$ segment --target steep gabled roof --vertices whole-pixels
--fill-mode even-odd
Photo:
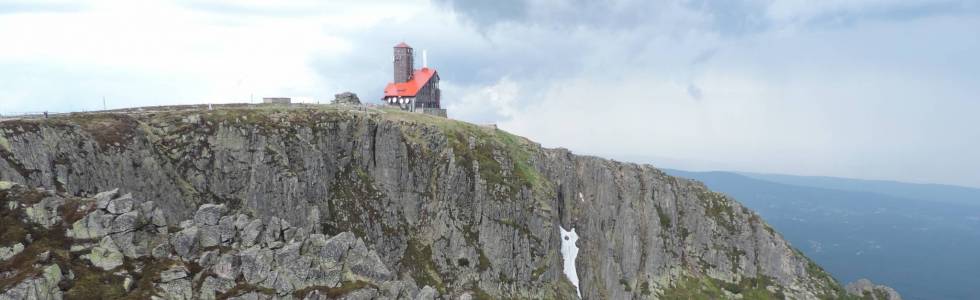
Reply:
[[[421,68],[423,69],[416,70],[410,80],[406,82],[394,83],[390,83],[386,86],[384,97],[412,97],[416,96],[420,89],[426,85],[432,77],[437,76],[437,71],[429,68]]]

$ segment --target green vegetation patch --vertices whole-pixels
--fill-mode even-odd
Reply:
[[[795,248],[792,249],[798,257],[805,259],[806,263],[806,271],[809,276],[817,281],[823,290],[817,295],[822,299],[844,298],[849,297],[841,284],[822,268],[799,250]]]
[[[666,214],[659,204],[655,204],[654,206],[656,210],[660,224],[663,229],[670,229],[672,225],[671,222],[670,216]]]
[[[44,266],[53,263],[57,263],[65,270],[72,258],[67,250],[69,243],[68,239],[64,236],[65,229],[61,226],[55,226],[48,230],[38,225],[22,222],[26,217],[21,209],[10,210],[7,205],[8,201],[16,201],[24,205],[32,205],[41,200],[45,195],[41,192],[20,186],[16,186],[0,193],[0,235],[5,246],[20,243],[24,244],[24,249],[19,253],[0,263],[0,274],[7,274],[0,278],[0,290],[7,290],[23,280],[40,275]],[[39,256],[45,252],[49,252],[49,261],[40,261]],[[28,244],[26,237],[29,233],[35,239]]]
[[[478,270],[481,272],[488,270],[491,266],[491,264],[488,258],[482,248],[478,248],[479,252],[479,259]]]
[[[704,206],[706,210],[706,214],[716,222],[716,224],[725,228],[732,233],[736,233],[735,220],[735,213],[731,201],[722,194],[705,189],[698,192],[697,196]]]
[[[474,291],[473,298],[477,300],[492,300],[497,299],[488,293],[480,288],[477,288],[472,291]]]
[[[375,188],[373,178],[358,166],[352,164],[347,166],[337,174],[330,188],[331,196],[327,201],[329,217],[323,224],[325,232],[332,235],[338,234],[345,231],[351,231],[358,237],[368,237],[365,229],[372,225],[385,225],[376,221],[382,219],[382,212],[379,207],[383,199],[383,194]],[[381,228],[386,233],[397,234],[397,228],[387,228]]]
[[[10,136],[16,136],[20,134],[29,133],[35,133],[40,131],[40,126],[39,124],[44,121],[36,120],[7,120],[0,123],[0,130],[6,131],[10,133]]]
[[[548,193],[547,182],[532,164],[533,154],[539,147],[529,140],[492,127],[486,127],[458,121],[415,113],[404,112],[393,110],[385,110],[385,116],[390,119],[414,123],[419,123],[439,128],[445,136],[455,156],[457,164],[462,167],[471,175],[476,174],[474,165],[478,165],[479,175],[488,185],[501,187],[507,191],[510,196],[517,195],[522,188],[528,188],[536,192]],[[505,197],[509,195],[505,194],[497,197]],[[471,138],[473,142],[471,148]]]
[[[8,150],[12,147],[11,146],[9,142],[4,135],[4,131],[0,131],[0,151],[10,151]]]
[[[446,287],[443,281],[436,265],[432,258],[432,254],[431,247],[414,238],[408,240],[406,249],[400,261],[401,268],[409,270],[412,276],[420,287],[428,285],[434,287],[441,293],[446,293]]]
[[[76,275],[75,280],[71,281],[72,285],[64,295],[66,299],[124,299],[127,293],[123,288],[123,278],[124,277],[89,266],[83,263],[72,265],[71,271]],[[143,294],[143,291],[134,291],[134,294]],[[142,299],[140,298],[131,297],[127,299]],[[152,294],[145,294],[148,296]],[[150,299],[148,297],[143,299]]]
[[[624,286],[624,290],[628,292],[632,292],[632,288],[629,282],[625,279],[622,279],[622,277],[619,281],[620,284]]]
[[[367,282],[357,280],[359,281],[344,281],[337,287],[329,287],[315,286],[293,292],[293,296],[298,299],[304,299],[307,295],[315,290],[319,292],[328,299],[337,299],[356,291],[363,289],[376,289],[377,287]]]
[[[665,290],[661,294],[661,299],[722,299],[739,298],[734,295],[741,295],[741,299],[752,300],[785,299],[785,295],[778,289],[778,285],[773,284],[772,280],[766,277],[752,278],[746,278],[736,283],[731,283],[712,278],[705,277],[701,278],[689,277],[685,277],[679,281],[675,282],[673,286]],[[773,286],[777,287],[775,292],[768,290],[767,286]]]
[[[95,141],[102,147],[117,146],[127,145],[133,138],[138,127],[138,122],[132,117],[124,114],[106,113],[73,113],[64,119],[62,119],[79,125],[82,130],[92,136]]]

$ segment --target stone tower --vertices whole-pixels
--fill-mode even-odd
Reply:
[[[394,83],[405,82],[411,79],[414,67],[414,58],[413,49],[405,43],[403,42],[394,47]]]

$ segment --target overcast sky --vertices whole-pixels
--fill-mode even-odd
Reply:
[[[246,102],[266,96],[286,96],[308,102],[329,101],[335,93],[351,90],[367,101],[377,101],[391,76],[391,47],[402,41],[428,52],[429,64],[441,73],[444,105],[453,119],[494,124],[552,147],[666,167],[700,170],[734,170],[956,184],[980,187],[980,2],[964,0],[787,0],[649,1],[645,0],[349,1],[181,1],[147,3],[143,1],[0,1],[0,113],[100,110],[104,96],[110,108],[181,103]]]

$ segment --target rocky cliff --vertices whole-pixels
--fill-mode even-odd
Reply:
[[[67,231],[66,240],[90,240],[91,248],[69,253],[69,257],[122,252],[123,264],[108,270],[125,269],[129,260],[140,261],[157,257],[150,245],[173,248],[159,255],[182,266],[196,261],[197,266],[182,270],[196,296],[209,277],[213,285],[230,286],[229,280],[257,287],[246,292],[285,297],[304,297],[296,292],[342,287],[344,282],[369,284],[374,297],[405,298],[385,292],[384,284],[405,285],[415,295],[429,286],[428,295],[468,298],[630,299],[667,298],[783,298],[806,299],[846,297],[842,286],[795,249],[754,213],[723,195],[710,191],[698,182],[672,177],[652,167],[572,154],[565,149],[548,149],[504,131],[425,115],[352,106],[221,106],[211,110],[195,107],[173,107],[59,116],[49,119],[0,121],[0,179],[51,190],[52,195],[95,197],[98,193],[116,188],[135,199],[134,207],[153,206],[141,212],[157,232],[140,241],[158,241],[132,251],[74,230],[75,220]],[[340,237],[372,260],[370,276],[341,269],[341,281],[291,280],[292,290],[257,284],[243,275],[211,278],[201,262],[233,256],[243,263],[250,245],[276,258],[281,248],[298,247],[289,257],[305,257],[306,243],[325,244]],[[248,244],[245,220],[255,220],[265,227],[289,224],[294,238]],[[574,272],[563,272],[562,232],[576,233]],[[204,232],[215,221],[233,223],[219,230],[217,245],[214,234]],[[218,215],[200,222],[200,209],[220,207]],[[112,215],[107,206],[96,204],[90,214]],[[4,237],[0,246],[11,247],[19,241]],[[182,243],[196,245],[198,251],[180,250]],[[54,263],[63,275],[70,266]],[[87,267],[102,268],[90,258]]]

